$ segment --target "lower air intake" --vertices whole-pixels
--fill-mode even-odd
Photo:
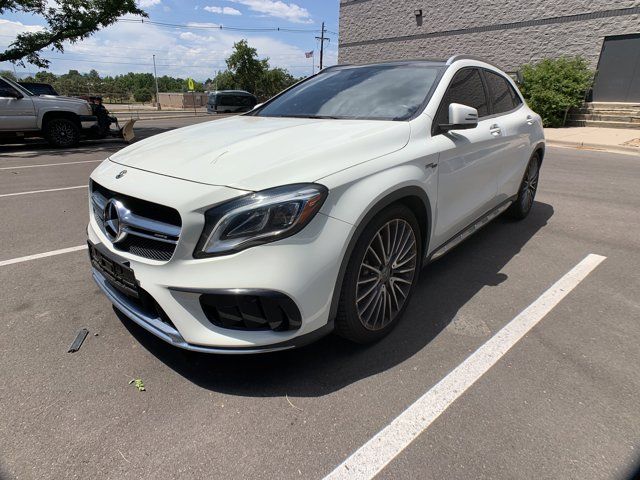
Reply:
[[[229,294],[225,293],[207,294],[200,295],[200,304],[208,320],[213,324],[219,327],[237,330],[259,331],[263,330],[280,331],[295,330],[301,327],[301,313],[291,298],[278,292],[261,291],[256,293],[246,294]]]

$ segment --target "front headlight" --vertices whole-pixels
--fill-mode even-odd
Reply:
[[[205,212],[205,226],[194,254],[195,259],[232,253],[257,245],[279,240],[295,234],[307,225],[319,210],[328,194],[327,188],[317,184],[293,184],[260,191],[214,207]]]

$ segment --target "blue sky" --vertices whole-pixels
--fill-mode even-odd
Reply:
[[[316,71],[319,60],[319,43],[315,38],[319,33],[321,22],[325,22],[330,42],[325,44],[325,65],[335,64],[337,57],[339,0],[214,0],[192,1],[166,0],[138,0],[139,5],[148,13],[151,21],[183,25],[188,27],[180,28],[134,22],[137,17],[127,17],[128,21],[119,22],[76,44],[65,44],[65,53],[46,51],[45,57],[51,60],[49,71],[62,74],[72,68],[84,72],[94,68],[101,74],[153,71],[152,54],[156,56],[158,75],[164,74],[204,80],[225,68],[224,61],[231,51],[234,42],[244,38],[257,49],[260,58],[269,57],[271,65],[287,68],[295,76],[309,75],[312,70],[313,60],[305,58],[304,52],[314,50]],[[0,48],[6,47],[18,32],[38,30],[44,24],[40,18],[21,14],[4,14],[0,20]],[[257,32],[219,29],[219,25],[240,28],[278,28],[306,30],[302,32],[263,31]],[[18,75],[38,71],[36,67],[27,64],[26,68],[16,67]],[[13,64],[0,62],[0,70],[13,70]],[[55,0],[49,0],[50,5],[55,6]]]

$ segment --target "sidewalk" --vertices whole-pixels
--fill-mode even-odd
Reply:
[[[548,146],[555,146],[588,149],[591,150],[603,150],[617,153],[634,154],[640,156],[640,129],[625,129],[609,128],[587,127],[569,127],[565,128],[545,128],[545,135]]]

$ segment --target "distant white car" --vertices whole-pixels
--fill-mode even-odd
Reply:
[[[77,98],[45,95],[36,95],[20,85],[8,79],[0,77],[0,140],[13,140],[28,137],[44,137],[52,146],[64,148],[76,145],[83,133],[88,133],[98,128],[98,122],[88,102]]]
[[[511,78],[487,62],[458,55],[446,61],[407,61],[327,68],[287,90],[245,115],[191,126],[151,137],[124,149],[104,161],[91,175],[91,212],[88,232],[94,279],[119,311],[152,333],[174,345],[188,350],[221,353],[274,351],[296,347],[332,331],[360,343],[378,340],[395,327],[407,306],[422,266],[435,260],[503,211],[518,219],[526,217],[532,207],[545,148],[541,118],[528,108]]]

